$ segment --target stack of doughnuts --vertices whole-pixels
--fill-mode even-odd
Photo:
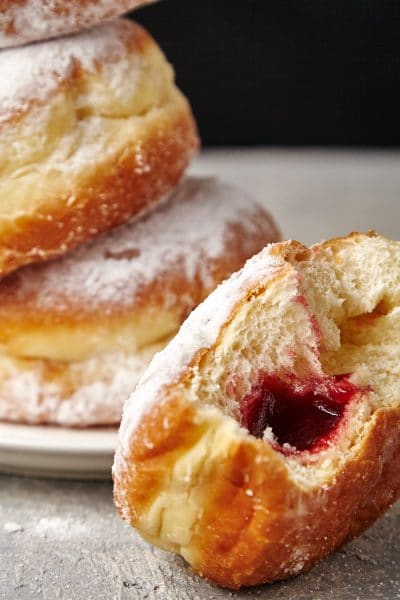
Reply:
[[[214,179],[184,178],[186,169],[199,146],[197,128],[188,102],[175,85],[173,69],[151,36],[140,26],[119,16],[145,1],[134,0],[81,0],[67,3],[60,0],[0,0],[0,283],[0,420],[36,424],[54,424],[78,427],[118,424],[123,403],[154,354],[168,342],[194,307],[266,243],[279,240],[279,232],[268,214],[242,191]]]

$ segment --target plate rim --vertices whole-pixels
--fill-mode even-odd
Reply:
[[[32,425],[8,423],[0,423],[0,451],[6,453],[27,451],[44,454],[51,452],[64,455],[75,455],[79,454],[92,455],[97,455],[114,453],[118,435],[118,427],[103,427],[75,429],[48,425]]]

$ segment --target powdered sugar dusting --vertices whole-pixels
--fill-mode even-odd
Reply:
[[[18,533],[23,531],[23,528],[21,524],[14,522],[6,522],[3,526],[3,530],[7,533]]]
[[[22,3],[11,0],[5,1],[6,7],[2,8],[2,13],[0,17],[0,48],[63,35],[85,28],[93,26],[122,14],[142,4],[146,4],[150,0],[85,0],[85,2],[60,0],[26,0]]]
[[[10,118],[13,114],[28,110],[32,103],[43,103],[65,82],[70,80],[78,67],[90,73],[119,62],[122,70],[124,60],[132,59],[132,51],[128,45],[128,40],[142,32],[140,27],[126,20],[120,19],[111,23],[70,36],[0,52],[0,124]],[[134,80],[134,74],[130,68],[130,77]],[[140,60],[137,67],[140,68]]]
[[[105,353],[93,358],[66,366],[66,375],[58,379],[46,377],[45,361],[30,361],[22,365],[10,358],[0,357],[2,372],[0,412],[0,420],[35,424],[44,423],[51,423],[65,426],[82,427],[94,425],[110,425],[119,423],[123,404],[136,385],[139,378],[155,353],[162,348],[163,343],[151,345],[140,351],[129,355],[121,352]]]
[[[49,517],[41,517],[38,522],[33,523],[32,530],[33,535],[46,538],[52,538],[63,541],[75,538],[81,538],[86,535],[90,535],[90,531],[88,526],[86,523],[80,522],[70,517],[51,516]]]
[[[134,306],[143,297],[148,305],[151,301],[151,288],[146,288],[164,274],[176,272],[177,276],[184,276],[193,287],[199,280],[206,289],[212,289],[215,279],[211,271],[213,260],[223,257],[231,241],[235,241],[233,230],[238,225],[247,233],[243,236],[241,252],[249,257],[255,250],[253,235],[263,236],[266,242],[276,239],[276,230],[258,204],[239,189],[213,178],[186,178],[166,201],[149,215],[107,233],[66,256],[51,263],[27,267],[14,274],[0,286],[0,310],[7,310],[7,304],[20,302],[28,312],[45,313],[49,311],[61,314],[75,309],[80,314],[91,314],[98,309],[107,314]],[[158,296],[157,303],[164,302],[165,307],[174,306],[178,292],[164,287],[162,301]]]
[[[210,294],[207,299],[192,312],[175,337],[162,352],[156,355],[141,379],[135,391],[127,402],[124,407],[119,439],[119,444],[115,460],[115,466],[129,453],[132,436],[143,415],[158,401],[162,400],[162,390],[167,386],[177,381],[180,376],[192,361],[199,350],[211,348],[217,341],[221,328],[229,319],[234,307],[248,290],[267,281],[277,272],[285,266],[284,259],[273,255],[270,251],[269,245],[258,254],[248,260],[242,270],[234,274],[227,280],[218,286],[215,291]]]

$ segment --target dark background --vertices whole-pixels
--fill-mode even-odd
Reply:
[[[392,146],[400,144],[400,0],[331,0],[229,0],[165,0],[137,11],[134,17],[149,29],[175,66],[178,83],[191,100],[204,144],[331,145],[359,145]]]

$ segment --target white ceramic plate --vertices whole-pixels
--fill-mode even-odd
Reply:
[[[58,427],[38,426],[26,426],[11,424],[0,424],[0,472],[34,476],[82,479],[109,479],[111,475],[111,469],[118,431],[114,428],[98,428],[77,430]]]

